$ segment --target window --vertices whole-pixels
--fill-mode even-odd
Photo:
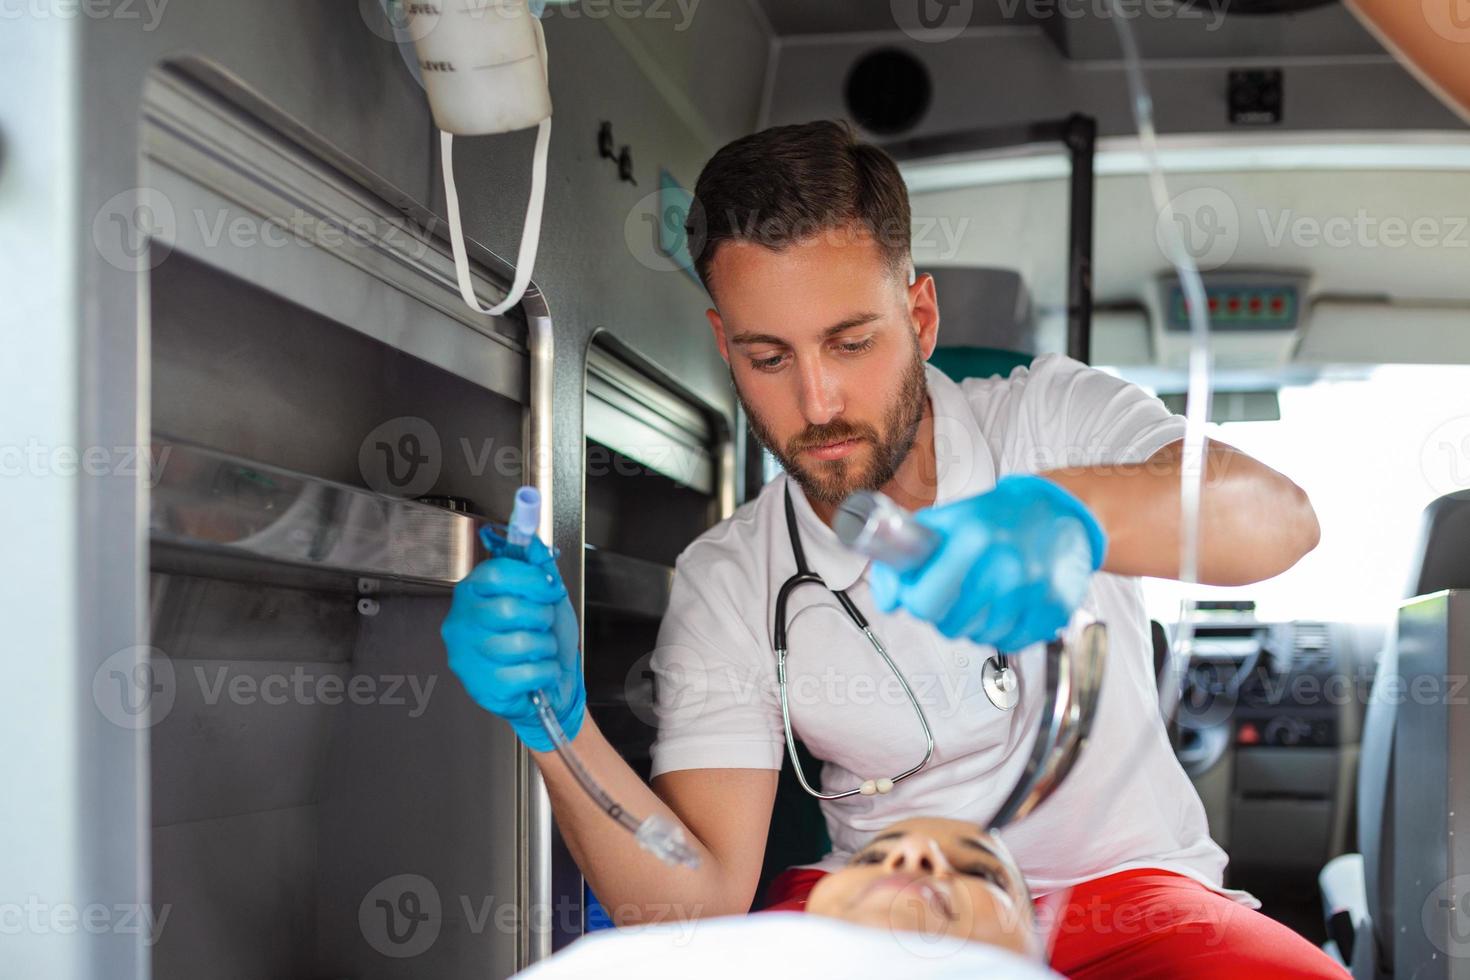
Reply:
[[[1286,474],[1308,492],[1323,530],[1319,547],[1285,573],[1269,580],[1236,588],[1195,587],[1194,598],[1255,600],[1258,619],[1279,621],[1301,619],[1374,622],[1390,620],[1406,589],[1423,507],[1443,494],[1470,488],[1470,366],[1391,365],[1374,368],[1366,378],[1324,380],[1280,390],[1281,421],[1211,424],[1208,435],[1241,449]],[[1166,580],[1144,579],[1149,615],[1163,622],[1176,622],[1184,585]]]

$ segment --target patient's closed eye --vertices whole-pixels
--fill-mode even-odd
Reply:
[[[955,864],[953,870],[960,874],[981,878],[1003,890],[1009,888],[1009,880],[1004,871],[987,862],[973,862],[969,864]],[[887,852],[880,849],[869,849],[853,856],[849,862],[849,867],[882,863],[887,857]]]

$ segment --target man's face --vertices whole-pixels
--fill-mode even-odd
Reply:
[[[928,406],[923,368],[937,337],[938,315],[930,276],[907,285],[869,236],[838,228],[775,251],[748,242],[723,242],[712,264],[712,287],[719,309],[708,311],[711,324],[753,431],[812,500],[834,505],[857,489],[877,489],[888,483],[906,458]]]
[[[1000,842],[971,823],[943,818],[916,818],[897,822],[874,838],[850,860],[848,866],[821,879],[810,894],[806,912],[875,927],[992,944],[1024,954],[1035,952],[1034,920],[1029,894],[1018,869]]]

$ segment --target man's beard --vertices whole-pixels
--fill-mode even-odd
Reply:
[[[786,473],[795,479],[809,500],[830,505],[838,504],[854,491],[880,489],[894,478],[913,446],[924,415],[928,394],[923,360],[915,343],[913,357],[906,369],[898,397],[885,413],[882,434],[868,424],[852,422],[839,418],[825,424],[809,426],[779,447],[769,427],[736,386],[737,396],[745,410],[750,428],[757,439],[778,461]],[[801,465],[800,455],[805,449],[858,438],[873,446],[872,460],[864,472],[856,472],[848,458],[821,463],[815,471]]]

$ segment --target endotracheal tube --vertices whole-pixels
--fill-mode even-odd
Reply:
[[[680,826],[657,813],[640,820],[624,809],[599,785],[573,751],[570,741],[558,721],[549,696],[543,691],[536,691],[529,696],[542,725],[562,761],[594,803],[614,820],[633,834],[639,845],[670,865],[693,867],[699,866],[699,856],[689,845]],[[510,521],[501,537],[491,525],[481,528],[481,541],[493,556],[525,561],[528,557],[528,548],[535,536],[540,522],[541,497],[536,488],[527,486],[517,491]]]

